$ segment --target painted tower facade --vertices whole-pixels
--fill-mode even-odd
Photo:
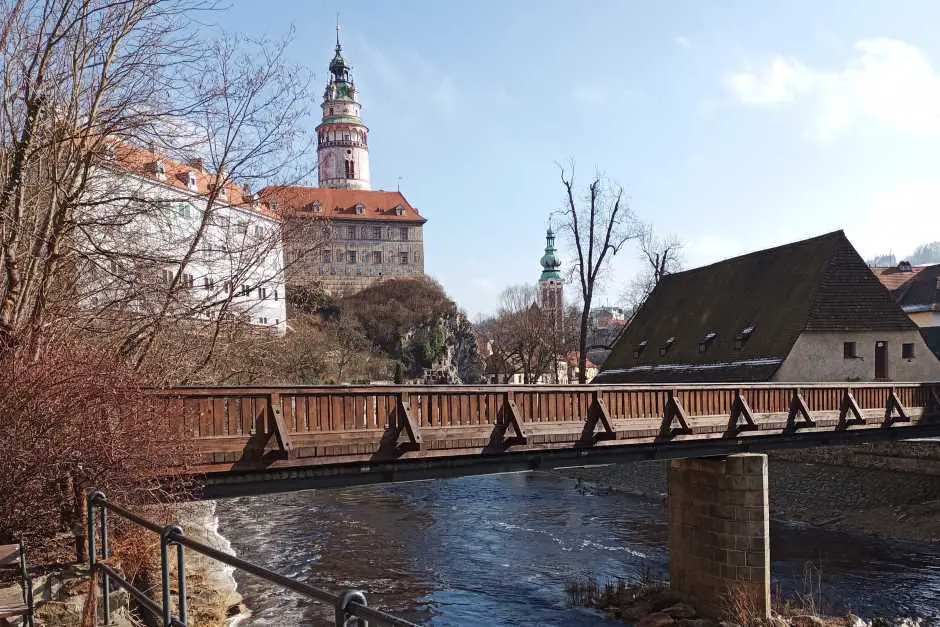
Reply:
[[[540,262],[543,269],[537,285],[538,291],[538,305],[551,316],[555,329],[560,331],[563,327],[564,305],[564,284],[559,271],[561,263],[556,254],[555,241],[555,235],[550,227],[546,234],[546,248]]]
[[[343,58],[339,35],[338,26],[335,53],[329,65],[330,77],[324,93],[322,105],[322,123],[316,127],[318,139],[318,179],[320,188],[370,190],[370,177],[368,143],[368,128],[362,123],[360,115],[361,108],[356,87],[350,73],[351,68]]]

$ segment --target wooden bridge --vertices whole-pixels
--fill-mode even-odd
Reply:
[[[865,384],[785,384],[645,386],[363,386],[176,388],[154,392],[154,396],[182,418],[186,443],[185,472],[201,477],[202,495],[207,498],[310,488],[588,465],[653,458],[696,458],[775,449],[894,439],[940,436],[940,383]]]

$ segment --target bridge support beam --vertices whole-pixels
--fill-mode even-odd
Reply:
[[[668,526],[671,588],[675,591],[694,600],[700,610],[716,617],[724,617],[731,607],[749,607],[755,618],[768,618],[770,613],[770,570],[768,472],[767,456],[762,454],[743,454],[717,458],[685,459],[671,461],[668,473]]]

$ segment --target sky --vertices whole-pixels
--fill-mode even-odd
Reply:
[[[277,38],[294,29],[290,58],[316,73],[315,112],[334,47],[336,12],[340,14],[343,49],[360,92],[369,138],[373,189],[400,189],[425,217],[426,269],[471,317],[494,311],[502,288],[538,280],[546,225],[564,199],[557,165],[572,162],[581,185],[600,172],[624,188],[635,214],[662,235],[680,238],[686,268],[843,228],[863,257],[892,252],[902,259],[921,243],[940,239],[940,39],[936,35],[940,4],[932,0],[793,0],[786,2],[667,0],[660,2],[539,0],[448,2],[431,0],[237,1],[214,18],[221,29]],[[613,260],[598,304],[619,304],[621,291],[642,266],[636,246],[623,249]],[[572,260],[570,246],[561,241],[562,259]]]

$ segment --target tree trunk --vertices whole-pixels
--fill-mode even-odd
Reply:
[[[586,383],[586,360],[587,362],[586,348],[590,309],[591,296],[589,294],[585,299],[584,307],[581,316],[578,358],[578,382],[582,384]]]

